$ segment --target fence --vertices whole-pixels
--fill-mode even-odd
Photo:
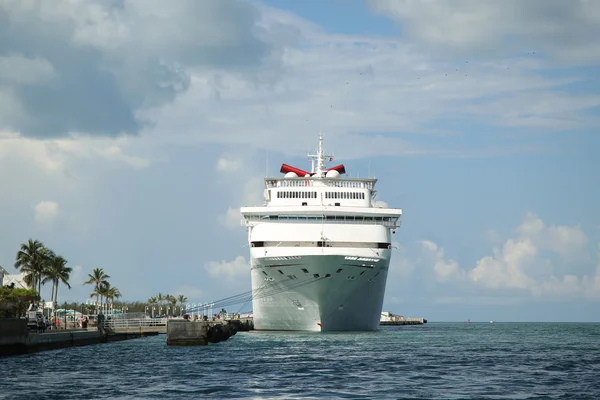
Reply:
[[[140,328],[151,328],[166,327],[167,322],[169,318],[151,318],[147,317],[143,318],[135,317],[131,317],[129,318],[116,318],[106,319],[104,322],[104,327],[108,329],[115,330],[124,330]]]

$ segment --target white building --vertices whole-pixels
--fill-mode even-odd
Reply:
[[[389,312],[381,312],[381,317],[380,321],[383,322],[397,321],[401,321],[405,319],[403,315],[396,314]]]
[[[0,267],[0,278],[3,278],[0,280],[1,284],[0,287],[4,286],[8,286],[14,283],[15,288],[20,288],[29,289],[29,286],[26,284],[24,279],[25,275],[24,273],[16,274],[9,274],[4,268]]]

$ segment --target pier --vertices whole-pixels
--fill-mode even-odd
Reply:
[[[197,323],[202,322],[206,323],[210,326],[229,324],[235,324],[238,331],[249,331],[254,329],[252,318],[230,318],[227,315],[224,319],[188,321],[182,317],[158,317],[152,318],[143,313],[131,313],[129,314],[122,314],[115,318],[106,319],[103,323],[103,329],[110,333],[138,333],[143,334],[147,333],[164,334],[168,334],[168,323],[172,321],[180,321]]]
[[[406,325],[421,325],[427,323],[427,320],[423,318],[403,318],[403,319],[384,321],[380,321],[380,326]]]
[[[381,326],[407,325],[419,325],[426,324],[427,320],[424,318],[408,318],[398,314],[390,313],[392,312],[381,312],[380,325]]]
[[[198,320],[200,321],[192,321],[184,319],[170,319],[167,324],[167,345],[172,346],[202,346],[227,340],[238,332],[253,330],[253,323],[249,320],[244,321],[236,319],[228,320],[221,322]]]
[[[145,336],[156,335],[156,332],[110,332],[103,329],[103,325],[99,325],[98,329],[77,329],[49,330],[42,333],[29,331],[27,327],[27,319],[8,318],[2,320],[0,327],[0,356],[9,356],[22,354],[33,353],[41,351],[103,343],[139,338]]]

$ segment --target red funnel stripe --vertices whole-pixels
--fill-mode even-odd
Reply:
[[[345,168],[343,164],[341,164],[334,167],[328,168],[327,171],[334,170],[338,171],[338,173],[343,174],[346,172]]]
[[[313,176],[311,175],[314,175],[310,173],[301,169],[294,167],[284,163],[281,167],[280,172],[285,174],[289,172],[293,172],[297,174],[299,178],[300,177],[305,177],[305,175]],[[336,170],[339,174],[345,174],[346,172],[345,168],[343,164],[341,164],[327,169],[326,171]]]
[[[281,168],[280,172],[285,174],[289,172],[293,172],[297,174],[300,177],[305,177],[306,174],[310,175],[310,173],[306,171],[302,170],[286,164],[284,163]]]

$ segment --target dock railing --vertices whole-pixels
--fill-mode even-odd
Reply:
[[[107,318],[104,322],[104,328],[114,332],[154,332],[165,333],[168,319],[167,317],[153,318],[143,313],[132,313],[130,314],[122,314],[115,318]]]

